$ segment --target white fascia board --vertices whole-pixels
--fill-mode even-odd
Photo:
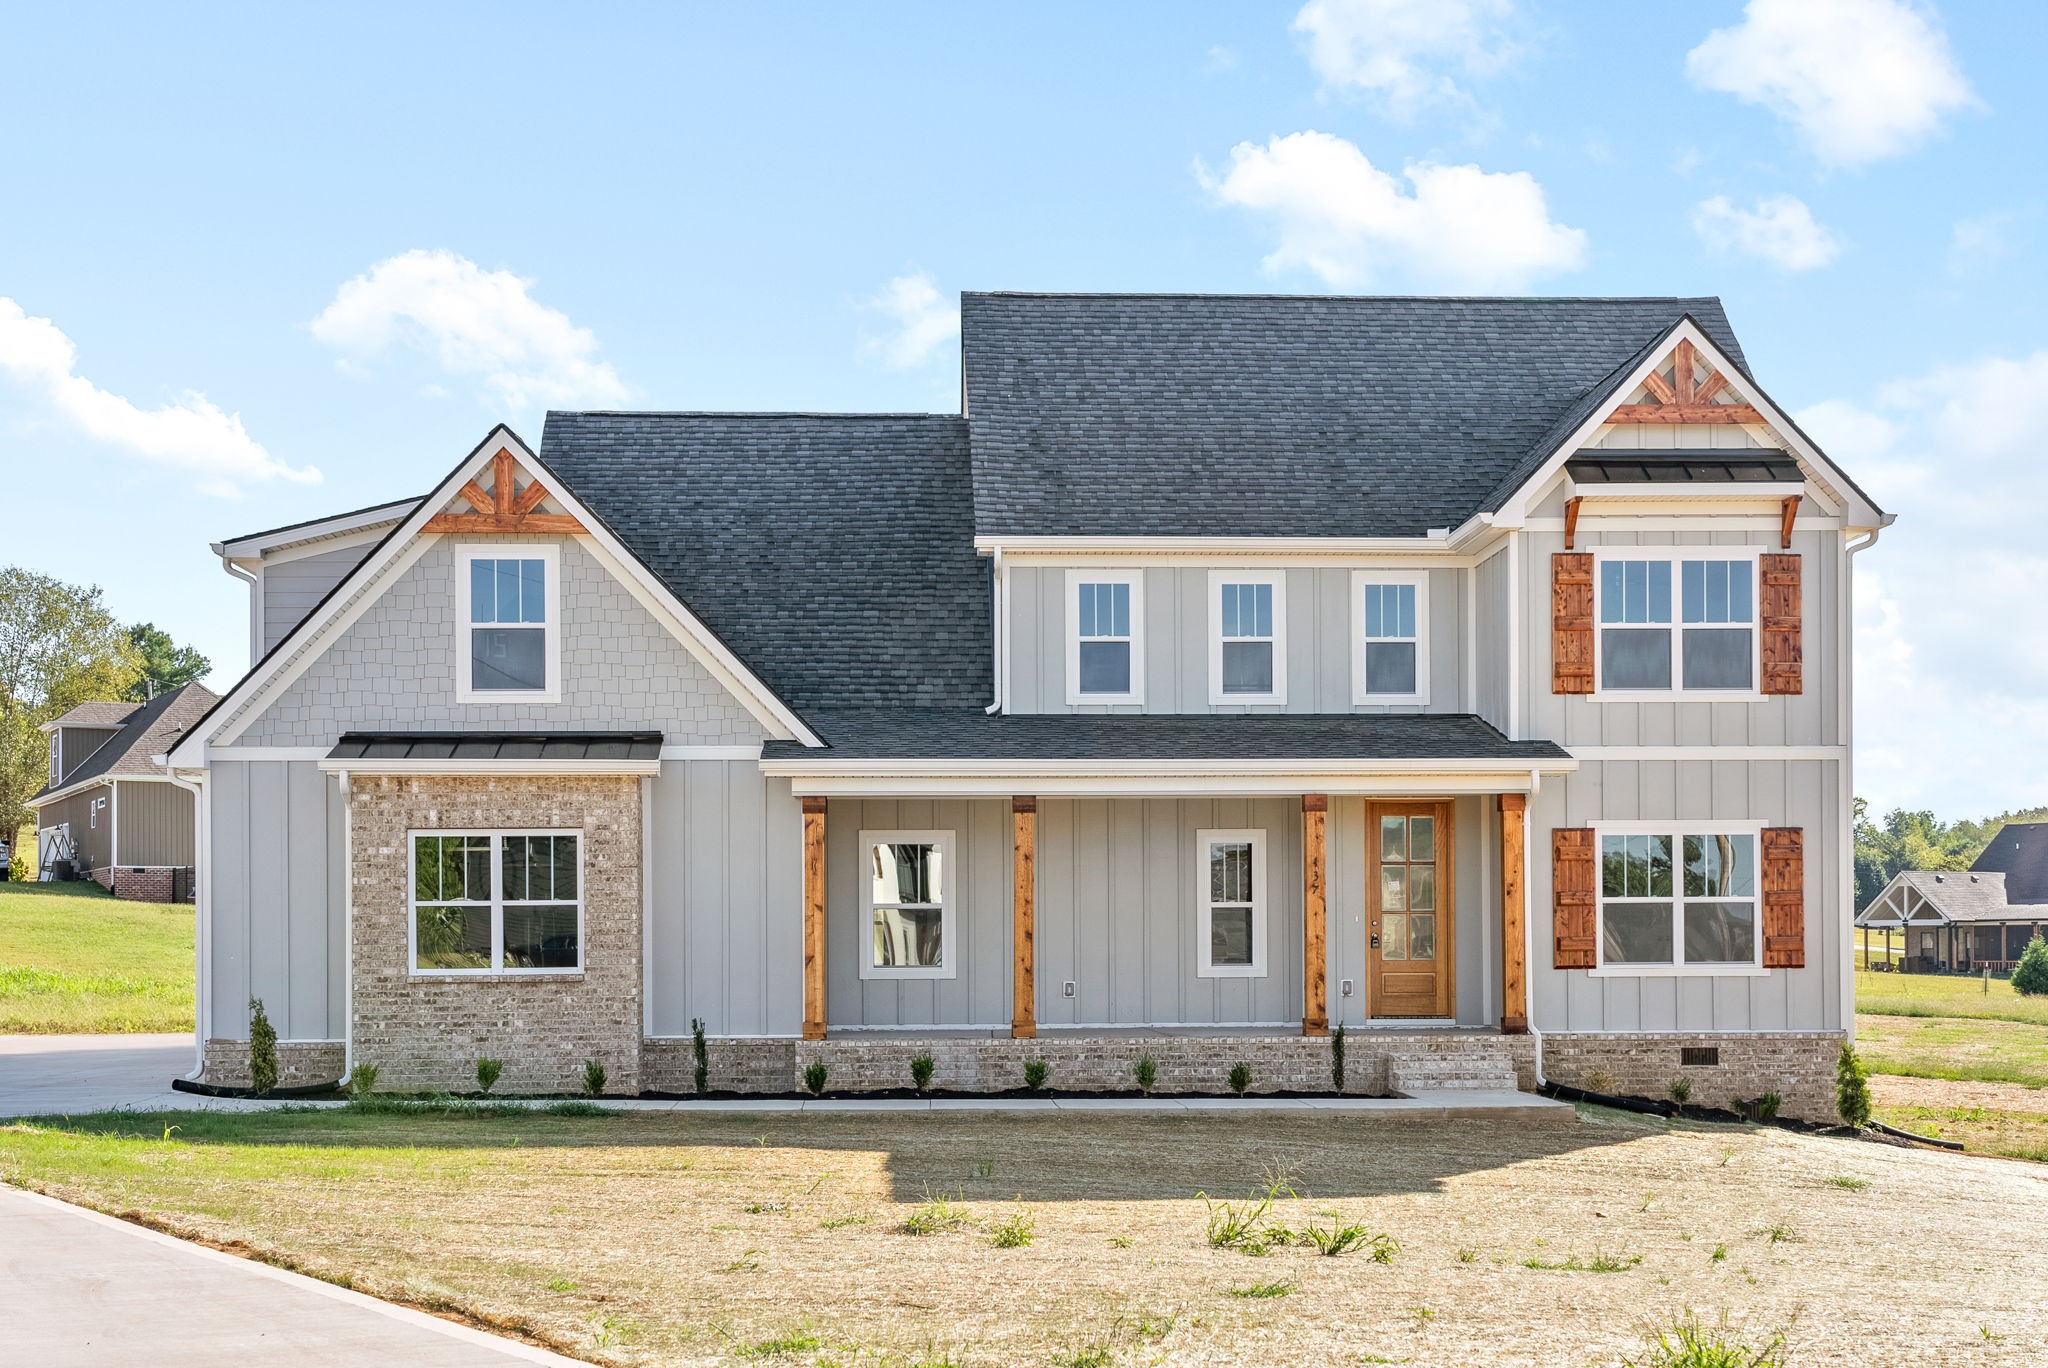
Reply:
[[[24,805],[32,811],[39,811],[44,807],[101,786],[110,786],[117,776],[98,775],[28,800]]]
[[[1038,797],[1160,797],[1293,796],[1309,793],[1349,796],[1425,798],[1473,794],[1530,793],[1533,787],[1531,774],[1527,770],[1489,773],[1339,774],[1188,774],[1065,776],[1020,772],[997,776],[814,776],[790,779],[795,796],[918,798],[961,797],[1004,797],[1027,792]]]
[[[1681,320],[1658,351],[1651,353],[1614,392],[1613,406],[1621,403],[1652,374],[1680,340],[1691,340],[1696,351],[1726,378],[1728,392],[1757,409],[1773,432],[1785,443],[1784,449],[1801,459],[1809,471],[1821,471],[1834,478],[1835,486],[1820,483],[1842,507],[1852,529],[1871,529],[1889,525],[1893,516],[1881,514],[1855,493],[1854,488],[1840,469],[1802,437],[1795,425],[1748,381],[1723,351],[1689,317]],[[1548,454],[1543,465],[1493,515],[1479,515],[1493,525],[1520,525],[1533,504],[1557,477],[1564,465],[1606,422],[1613,405],[1595,412]]]
[[[356,758],[324,758],[317,762],[317,769],[328,774],[471,776],[657,776],[660,771],[660,759],[636,760],[606,759],[521,759],[465,760],[453,758]]]
[[[414,499],[401,499],[382,505],[235,541],[212,544],[211,549],[224,560],[263,560],[286,548],[361,532],[384,529],[403,520],[421,502]]]
[[[603,525],[550,475],[547,481],[549,496],[586,526],[585,544],[602,553],[597,558],[655,613],[772,734],[816,747],[823,743],[630,554]],[[229,743],[243,731],[267,698],[299,675],[319,653],[301,649],[323,635],[344,630],[378,595],[336,592],[323,611],[304,620],[218,704],[203,727],[189,730],[168,757],[171,766],[203,768],[208,745]],[[502,447],[535,479],[547,471],[540,459],[504,424],[499,424],[435,489],[417,503],[378,550],[351,571],[342,586],[367,586],[391,570],[409,567],[440,535],[423,532],[425,523],[491,462]]]
[[[987,556],[999,549],[1006,558],[1028,561],[1100,564],[1105,559],[1175,560],[1281,558],[1292,560],[1416,555],[1436,564],[1451,563],[1450,532],[1442,528],[1426,536],[1370,538],[1338,537],[1092,537],[1072,536],[976,537],[976,551]]]

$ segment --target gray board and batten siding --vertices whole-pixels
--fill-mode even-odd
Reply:
[[[357,544],[266,563],[261,568],[261,623],[259,655],[267,654],[297,626],[374,548],[375,541],[364,541]]]

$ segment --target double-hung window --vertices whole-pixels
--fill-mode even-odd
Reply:
[[[1674,972],[1721,973],[1760,970],[1758,861],[1761,827],[1747,824],[1628,823],[1595,827],[1599,853],[1599,968],[1638,973]]]
[[[1353,665],[1355,702],[1363,703],[1424,703],[1428,701],[1427,618],[1427,572],[1358,571],[1354,573],[1354,629],[1358,646]]]
[[[1070,622],[1067,668],[1069,703],[1137,703],[1143,701],[1142,626],[1143,622],[1142,571],[1073,570],[1068,573]]]
[[[1267,973],[1264,836],[1263,830],[1198,830],[1196,878],[1202,896],[1198,907],[1196,959],[1198,977],[1261,977]]]
[[[457,648],[458,699],[469,702],[558,700],[559,556],[553,545],[508,545],[499,547],[466,547],[458,555],[461,639]]]
[[[575,832],[412,832],[412,971],[416,974],[574,972],[582,969],[582,883],[580,834]]]
[[[1663,552],[1634,549],[1600,553],[1596,590],[1599,643],[1599,690],[1604,693],[1750,693],[1758,689],[1756,558],[1753,552],[1732,556],[1694,551]]]
[[[956,978],[960,950],[954,933],[952,831],[863,831],[859,838],[864,860],[862,891],[868,945],[861,962],[861,978]]]
[[[1280,573],[1216,571],[1210,577],[1211,622],[1211,703],[1281,703],[1285,702],[1284,577]]]

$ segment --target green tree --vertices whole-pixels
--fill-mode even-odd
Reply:
[[[1859,798],[1854,803],[1854,853],[1857,908],[1867,906],[1899,872],[1910,870],[1966,870],[2007,823],[2048,820],[2048,806],[2013,811],[1978,820],[1939,821],[1931,811],[1893,810],[1880,821],[1872,821],[1866,801]]]
[[[212,670],[210,660],[191,646],[178,646],[168,634],[151,623],[140,623],[127,628],[128,639],[140,661],[141,676],[131,687],[126,697],[133,701],[143,701],[204,677]]]
[[[30,819],[25,803],[47,779],[47,741],[37,728],[81,702],[124,699],[141,672],[136,648],[103,603],[99,588],[77,586],[16,567],[0,568],[0,830],[15,831]]]
[[[2048,943],[2036,934],[2027,944],[2011,975],[2011,983],[2016,992],[2024,996],[2048,995]]]

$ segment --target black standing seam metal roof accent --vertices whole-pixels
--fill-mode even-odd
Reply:
[[[514,733],[478,732],[345,732],[328,754],[328,760],[407,760],[450,759],[471,761],[570,760],[658,760],[664,736],[657,732],[615,732]]]

